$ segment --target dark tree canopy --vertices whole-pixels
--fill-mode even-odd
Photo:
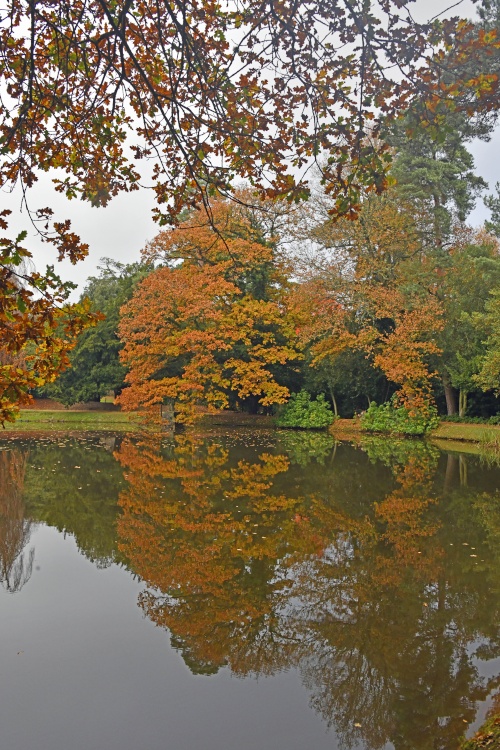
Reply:
[[[90,301],[92,311],[101,315],[102,319],[94,326],[83,332],[70,356],[71,367],[62,373],[55,382],[44,389],[44,394],[58,400],[67,405],[79,402],[98,401],[111,391],[120,392],[124,384],[126,371],[119,358],[119,352],[122,347],[117,335],[120,307],[131,298],[135,285],[148,274],[151,269],[145,264],[137,263],[126,265],[104,257],[101,261],[99,276],[89,278],[81,298]]]

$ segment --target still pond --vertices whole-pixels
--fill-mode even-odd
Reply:
[[[163,441],[154,436],[70,435],[4,437],[0,442],[0,747],[4,750],[331,750],[343,749],[456,750],[461,737],[479,726],[495,698],[500,679],[500,468],[473,455],[446,453],[421,441],[366,440],[359,448],[336,443],[327,434],[207,429],[204,433],[187,431]]]

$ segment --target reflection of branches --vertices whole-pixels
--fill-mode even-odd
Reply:
[[[434,747],[443,750],[454,746],[463,730],[463,723],[474,719],[476,701],[484,700],[492,689],[492,681],[483,680],[471,655],[471,643],[479,634],[492,643],[490,622],[496,621],[485,612],[485,600],[479,591],[468,592],[463,580],[459,589],[439,576],[439,561],[433,571],[427,566],[422,570],[407,567],[398,578],[393,575],[388,582],[379,577],[379,556],[388,554],[376,539],[367,536],[361,546],[353,536],[339,535],[323,556],[297,563],[289,573],[292,583],[287,592],[288,603],[279,614],[279,626],[293,632],[302,645],[298,650],[297,661],[304,683],[311,693],[311,705],[335,731],[344,747],[352,747],[360,742],[367,748],[381,748],[390,740],[398,750],[428,748],[429,736],[435,739]],[[486,656],[493,659],[498,653],[498,646]],[[398,550],[394,550],[394,560],[402,564]],[[428,575],[436,583],[425,586]]]
[[[0,581],[6,590],[13,593],[20,591],[30,578],[32,573],[35,551],[33,547],[26,555],[22,552],[29,542],[32,528],[32,522],[24,517],[24,505],[22,497],[26,467],[26,456],[16,451],[0,453]]]
[[[479,584],[468,562],[461,568],[447,550],[457,548],[450,542],[447,503],[435,496],[436,451],[421,443],[369,444],[370,458],[389,467],[393,480],[373,504],[372,495],[353,514],[350,498],[361,486],[352,484],[352,475],[358,477],[360,466],[354,459],[345,473],[339,460],[309,493],[297,495],[297,473],[293,459],[302,445],[294,440],[288,448],[293,460],[270,453],[234,455],[223,440],[198,439],[186,432],[167,448],[125,439],[117,456],[127,472],[128,486],[120,495],[119,547],[148,587],[138,602],[151,621],[171,632],[172,642],[192,671],[210,675],[226,664],[236,676],[269,675],[294,666],[311,694],[311,705],[335,731],[344,747],[381,748],[391,741],[397,750],[428,748],[430,736],[436,750],[455,747],[466,723],[473,721],[477,701],[484,700],[494,684],[481,678],[476,659],[493,659],[499,654],[498,603],[493,587]],[[479,509],[492,533],[497,529],[497,516],[483,495]]]
[[[216,441],[201,441],[186,433],[176,436],[175,444],[163,454],[152,444],[124,440],[117,457],[127,469],[128,489],[119,496],[123,513],[118,522],[119,547],[145,581],[157,591],[141,596],[140,605],[154,622],[173,631],[192,669],[205,671],[236,660],[243,672],[252,669],[244,653],[243,644],[261,642],[260,633],[272,631],[272,593],[276,562],[288,551],[291,537],[301,538],[300,500],[273,493],[274,478],[288,469],[289,463],[285,456],[262,453],[253,460],[230,461],[228,451]],[[260,661],[263,671],[265,660]]]

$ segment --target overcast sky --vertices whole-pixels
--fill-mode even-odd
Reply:
[[[57,270],[64,279],[73,281],[80,286],[73,297],[77,298],[87,278],[96,273],[100,258],[107,257],[126,263],[138,260],[141,248],[156,234],[158,228],[151,218],[151,211],[154,204],[154,192],[146,189],[116,197],[106,208],[94,208],[79,200],[70,201],[55,192],[49,175],[43,174],[38,183],[29,193],[29,203],[32,210],[47,206],[53,207],[57,220],[71,219],[72,227],[90,247],[89,257],[73,267],[68,261],[57,265]],[[12,194],[2,193],[1,207],[12,209],[9,236],[23,229],[28,230],[29,238],[25,244],[33,253],[35,262],[40,271],[48,263],[54,263],[54,255],[49,246],[41,245],[26,215],[20,211],[21,197],[19,191]],[[500,133],[498,129],[491,141],[474,143],[472,147],[476,162],[476,170],[489,184],[493,192],[496,181],[500,181]],[[438,0],[416,0],[412,6],[412,12],[417,21],[423,21],[449,7],[451,3]],[[474,5],[468,0],[464,0],[444,16],[457,15],[475,17]],[[471,224],[480,225],[488,215],[482,203],[478,201],[478,206],[470,218]]]

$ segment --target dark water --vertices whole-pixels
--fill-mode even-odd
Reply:
[[[7,750],[312,750],[344,748],[415,750],[456,750],[461,736],[481,723],[500,686],[500,469],[472,456],[442,453],[423,442],[367,441],[360,449],[336,444],[327,435],[241,431],[185,433],[163,444],[153,437],[12,438],[0,441],[0,746]]]

